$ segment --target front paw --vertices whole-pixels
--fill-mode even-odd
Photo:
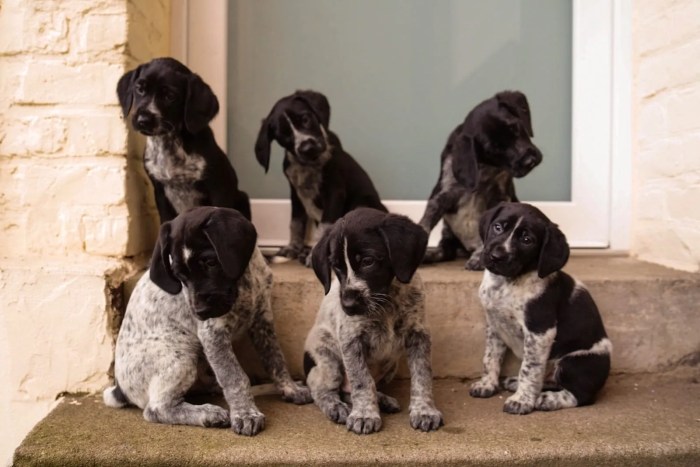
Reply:
[[[312,267],[312,248],[309,248],[309,249],[299,254],[299,260],[305,267],[310,268]]]
[[[426,406],[419,408],[410,410],[409,418],[411,426],[415,429],[418,429],[425,432],[438,430],[437,429],[444,424],[443,414],[432,405]]]
[[[345,424],[347,420],[348,415],[350,411],[350,406],[344,402],[338,401],[333,403],[321,404],[320,407],[323,413],[332,421],[339,424]]]
[[[246,436],[253,436],[260,432],[265,427],[265,416],[256,407],[231,412],[231,428],[235,433]]]
[[[284,401],[289,402],[300,405],[307,404],[313,402],[310,390],[308,387],[294,383],[283,389],[282,393],[282,397]]]
[[[470,388],[469,393],[471,397],[480,398],[487,398],[492,396],[498,392],[498,386],[489,380],[483,379],[483,378],[478,381],[472,384]]]
[[[535,407],[535,402],[533,398],[524,396],[517,393],[507,398],[503,408],[504,412],[512,414],[524,415],[533,412]]]
[[[279,249],[275,256],[279,256],[284,257],[291,259],[295,259],[299,257],[299,255],[303,252],[304,248],[302,245],[296,245],[290,244]]]
[[[465,269],[473,271],[479,271],[484,270],[484,267],[481,260],[480,255],[474,256],[476,255],[472,255],[467,261],[465,264]]]
[[[368,434],[376,432],[380,430],[382,422],[378,410],[374,409],[353,409],[347,418],[346,423],[347,429],[357,434]]]

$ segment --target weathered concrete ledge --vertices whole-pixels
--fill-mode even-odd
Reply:
[[[613,371],[619,373],[653,372],[667,370],[680,362],[700,361],[700,315],[697,311],[700,300],[700,274],[684,273],[625,257],[583,254],[573,256],[565,269],[588,286],[600,309],[614,346]],[[433,341],[433,368],[435,377],[477,377],[480,373],[484,339],[484,316],[476,293],[483,273],[463,270],[463,260],[437,265],[423,266],[418,269],[426,287],[427,315]],[[272,265],[275,283],[273,302],[276,329],[293,373],[300,377],[304,340],[315,319],[315,315],[323,295],[323,290],[312,271],[294,262]],[[239,356],[252,374],[265,378],[257,363],[257,358],[245,344],[239,347]],[[407,376],[405,368],[400,375]]]
[[[284,403],[276,396],[256,397],[257,404],[267,417],[265,430],[254,438],[239,437],[229,430],[159,425],[144,422],[139,409],[112,409],[105,407],[98,396],[68,397],[32,431],[15,453],[15,466],[142,466],[146,465],[201,466],[245,465],[472,465],[491,466],[514,465],[620,466],[657,465],[700,465],[700,369],[696,367],[669,375],[620,375],[612,377],[593,406],[547,413],[538,412],[525,416],[514,416],[501,412],[506,393],[489,399],[472,399],[467,394],[468,384],[455,379],[437,380],[435,384],[436,402],[445,415],[446,425],[435,433],[420,433],[410,428],[407,415],[408,385],[406,381],[397,381],[386,392],[398,397],[404,409],[399,414],[383,415],[384,428],[376,435],[358,436],[327,420],[314,405],[298,406]]]

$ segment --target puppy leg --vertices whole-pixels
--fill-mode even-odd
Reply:
[[[313,249],[328,228],[332,227],[332,223],[326,222],[322,222],[317,225],[314,231],[313,240],[312,239],[313,245],[310,249],[304,249],[299,255],[299,261],[307,267],[312,267],[312,257]]]
[[[311,356],[310,352],[305,352],[305,365],[307,373],[306,381],[310,389],[314,401],[319,408],[331,421],[341,424],[345,424],[351,407],[340,399],[340,389],[344,377],[341,362],[334,352],[322,343],[323,340],[318,339],[319,344],[313,351],[315,357]]]
[[[291,203],[292,209],[290,225],[290,240],[289,244],[278,251],[277,256],[282,256],[292,259],[296,259],[304,252],[305,248],[306,226],[307,228],[308,217],[304,208],[293,187],[290,184],[291,194]]]
[[[465,264],[465,269],[475,271],[485,270],[481,259],[483,248],[483,244],[480,244],[472,253],[470,257]]]
[[[445,201],[441,195],[442,184],[439,179],[431,194],[427,202],[425,211],[419,223],[420,226],[429,234],[444,214],[446,206],[445,205]]]
[[[227,326],[225,318],[213,318],[202,322],[198,322],[198,337],[203,346],[204,352],[216,376],[217,381],[222,388],[225,399],[229,407],[231,426],[235,433],[249,436],[255,435],[265,427],[265,416],[257,409],[250,391],[250,381],[238,361],[233,351],[231,333]]]
[[[432,391],[431,346],[430,335],[422,328],[410,330],[406,338],[406,344],[407,357],[411,379],[409,413],[410,423],[413,428],[423,431],[431,431],[436,430],[444,424],[442,413],[435,407]]]
[[[194,383],[197,376],[197,367],[196,356],[189,360],[161,360],[160,370],[151,379],[148,388],[149,401],[144,408],[143,415],[147,421],[158,423],[190,425],[209,427],[222,427],[231,425],[228,412],[222,408],[211,404],[195,405],[184,402],[184,395]]]
[[[478,397],[485,398],[493,396],[498,390],[498,379],[503,360],[507,349],[506,345],[496,332],[487,317],[486,329],[485,348],[483,359],[483,374],[480,380],[472,384],[469,393],[472,397]]]
[[[352,409],[346,420],[346,428],[358,434],[367,434],[379,431],[381,427],[381,420],[375,383],[366,362],[364,344],[359,337],[351,337],[343,343],[341,339],[343,361],[351,387]]]
[[[555,410],[592,404],[595,400],[596,395],[603,386],[609,373],[610,365],[610,354],[587,354],[565,357],[560,360],[559,365],[555,374],[556,380],[562,389],[555,392],[543,391],[537,401],[537,410]]]
[[[269,299],[265,300],[268,305],[267,311],[259,313],[249,329],[248,333],[255,348],[261,358],[263,365],[277,387],[281,391],[283,400],[297,404],[304,404],[312,402],[310,390],[306,387],[301,386],[294,382],[289,374],[285,360],[277,339],[272,321],[272,314],[269,310]]]
[[[519,373],[517,391],[506,400],[503,410],[508,413],[515,414],[527,414],[533,411],[542,389],[546,370],[546,365],[550,350],[556,336],[556,328],[554,327],[540,334],[525,330],[523,354],[523,359]]]
[[[460,241],[454,234],[452,230],[448,224],[444,222],[442,230],[441,239],[436,249],[427,250],[422,263],[433,263],[437,262],[450,261],[456,258],[458,250],[463,247]]]
[[[383,393],[384,392],[377,391],[378,403],[380,411],[386,413],[395,413],[400,412],[401,408],[400,405],[396,399]]]

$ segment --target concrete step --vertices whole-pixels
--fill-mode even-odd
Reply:
[[[283,403],[278,396],[258,396],[255,401],[267,417],[265,430],[253,438],[241,437],[226,429],[158,425],[145,422],[137,408],[113,409],[104,406],[99,396],[69,396],[32,431],[15,453],[14,466],[131,466],[160,465],[218,466],[239,464],[254,465],[483,465],[556,465],[577,466],[700,465],[700,368],[694,367],[668,374],[612,376],[594,406],[551,412],[538,412],[525,416],[507,415],[501,409],[507,393],[488,399],[474,399],[467,396],[468,383],[455,379],[435,380],[436,405],[444,412],[446,425],[437,432],[421,433],[410,428],[407,415],[408,383],[399,380],[385,391],[397,397],[404,408],[399,414],[383,415],[383,430],[373,435],[358,436],[327,420],[314,405],[299,406]]]
[[[680,363],[700,362],[700,315],[697,311],[700,303],[700,274],[684,273],[625,257],[575,253],[564,269],[587,285],[600,309],[609,335],[614,345],[612,364],[614,372],[632,373],[665,371]],[[433,340],[433,368],[435,377],[477,377],[481,371],[481,360],[484,347],[484,316],[477,295],[482,273],[463,270],[463,260],[435,265],[422,266],[418,269],[426,288],[426,313]],[[294,262],[272,265],[274,280],[273,307],[277,332],[292,372],[301,377],[304,340],[314,321],[324,290],[311,270]],[[237,347],[238,355],[255,380],[266,380],[265,375],[247,342]],[[506,367],[514,374],[516,363],[511,358]],[[409,374],[404,367],[399,374],[406,378]]]

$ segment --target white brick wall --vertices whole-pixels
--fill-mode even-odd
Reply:
[[[700,271],[700,135],[700,117],[697,110],[700,106],[700,2],[693,0],[678,0],[671,2],[660,0],[637,0],[634,11],[634,72],[635,106],[633,110],[634,120],[634,198],[632,253],[642,259],[689,271]]]
[[[0,465],[11,458],[12,451],[32,426],[51,409],[57,395],[64,391],[97,391],[105,385],[112,354],[106,288],[132,272],[134,256],[149,254],[157,227],[149,186],[141,167],[140,155],[122,120],[115,93],[117,79],[136,62],[168,54],[170,0],[2,0],[0,10],[0,209],[0,399]]]

